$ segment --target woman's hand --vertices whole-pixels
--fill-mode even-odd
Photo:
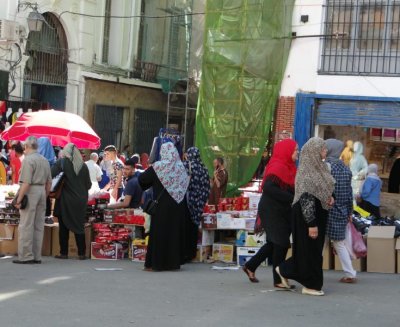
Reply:
[[[328,200],[328,205],[329,207],[333,207],[333,206],[335,202],[335,201],[333,197],[330,197],[329,202]]]
[[[309,230],[308,234],[310,238],[315,239],[318,237],[318,227],[309,227],[308,232]]]

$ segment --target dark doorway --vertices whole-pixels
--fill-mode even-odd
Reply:
[[[152,110],[136,109],[135,112],[134,142],[133,141],[134,147],[133,149],[135,153],[144,153],[142,152],[150,153],[154,137],[158,136],[160,128],[165,126],[166,117],[165,113],[157,111]]]
[[[108,145],[115,145],[117,149],[121,150],[122,141],[123,125],[123,116],[124,108],[120,107],[110,106],[96,105],[95,110],[94,128],[96,132],[101,138],[101,149]]]

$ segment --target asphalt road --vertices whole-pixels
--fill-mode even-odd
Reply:
[[[0,326],[34,327],[83,326],[205,326],[309,326],[358,326],[369,327],[400,326],[400,275],[363,273],[359,274],[359,283],[352,285],[337,283],[342,274],[331,270],[325,273],[324,297],[303,296],[298,292],[274,291],[272,287],[272,274],[269,268],[261,268],[256,272],[261,283],[252,285],[242,271],[213,271],[208,264],[190,264],[175,272],[142,272],[142,264],[128,261],[64,260],[45,258],[42,265],[14,265],[10,259],[0,260]],[[95,268],[122,268],[122,271],[96,271]]]

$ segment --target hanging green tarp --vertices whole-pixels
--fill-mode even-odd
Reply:
[[[196,145],[201,149],[202,157],[208,168],[212,171],[212,162],[215,157],[224,157],[229,173],[229,189],[233,190],[246,184],[252,177],[258,165],[271,128],[271,124],[290,47],[292,15],[294,0],[208,0],[206,8],[205,35],[201,82],[196,122]]]

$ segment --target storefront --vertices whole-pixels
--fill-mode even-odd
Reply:
[[[378,165],[380,176],[385,181],[383,191],[387,191],[387,181],[390,170],[395,159],[400,153],[400,98],[370,97],[342,96],[298,93],[296,97],[295,132],[295,138],[301,147],[311,136],[316,135],[324,139],[333,138],[339,139],[345,142],[349,140],[361,142],[364,147],[364,154],[367,161]]]

